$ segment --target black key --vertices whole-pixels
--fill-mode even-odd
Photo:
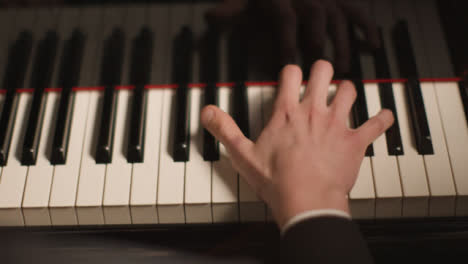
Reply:
[[[205,161],[215,161],[219,160],[219,144],[212,134],[205,129],[203,131],[204,135],[203,142],[203,157]],[[205,87],[204,102],[205,105],[217,105],[217,90],[216,83],[212,82],[206,84],[208,85]]]
[[[206,83],[204,98],[204,105],[217,105],[217,89],[216,82],[219,81],[219,33],[214,29],[209,29],[206,34],[203,40],[204,42],[202,46],[201,64],[200,67],[201,71],[200,73],[202,82]],[[205,129],[203,131],[204,135],[203,148],[203,156],[205,161],[214,161],[219,160],[219,145],[214,136]]]
[[[248,66],[247,52],[248,48],[245,40],[242,36],[242,32],[239,30],[234,30],[229,38],[228,57],[229,62],[228,67],[228,72],[230,80],[236,82],[232,89],[232,103],[233,117],[240,129],[246,137],[250,137],[250,131],[248,113],[249,113],[247,95],[247,88],[244,82],[247,80]]]
[[[101,82],[105,87],[100,123],[98,142],[96,152],[96,163],[101,164],[111,163],[112,159],[113,145],[116,111],[118,95],[114,88],[116,85],[120,84],[121,79],[124,45],[124,33],[117,27],[106,41],[103,50],[104,56],[101,71]]]
[[[55,129],[52,149],[51,164],[65,164],[66,160],[69,142],[69,137],[71,132],[71,128],[74,100],[74,95],[71,89],[77,85],[81,71],[81,67],[84,48],[85,36],[81,31],[75,30],[70,38],[65,44],[60,66],[59,81],[59,85],[62,89]]]
[[[127,161],[131,163],[143,162],[144,156],[144,152],[146,104],[146,94],[144,89],[145,85],[149,83],[152,63],[153,43],[153,39],[152,32],[146,27],[141,30],[141,31],[138,37],[134,40],[132,54],[132,58],[130,78],[131,83],[135,85],[132,108],[131,122],[127,155]]]
[[[414,132],[418,153],[422,155],[434,154],[433,150],[432,141],[422,95],[413,49],[409,34],[407,22],[403,21],[399,21],[396,25],[393,34],[393,38],[395,45],[397,59],[401,76],[408,79],[405,90]]]
[[[357,93],[356,100],[352,108],[352,114],[354,126],[357,128],[364,124],[369,118],[364,87],[362,79],[362,70],[360,60],[360,52],[358,46],[358,41],[357,41],[353,27],[350,27],[349,32],[350,37],[351,53],[351,71],[343,77],[349,78],[354,84]],[[373,146],[371,143],[366,150],[365,156],[374,156]]]
[[[248,112],[249,114],[249,108],[247,94],[247,88],[244,82],[238,82],[233,86],[233,90],[232,94],[233,98],[232,102],[233,104],[232,110],[233,108],[233,115],[234,119],[239,127],[243,133],[245,137],[250,138],[250,132],[249,117]]]
[[[56,53],[58,38],[55,31],[50,31],[46,33],[46,37],[39,43],[35,60],[30,87],[34,87],[34,91],[24,142],[22,154],[22,165],[35,165],[37,157],[37,153],[39,146],[43,119],[45,112],[46,100],[45,89],[50,85]]]
[[[0,166],[5,166],[7,163],[11,139],[15,122],[18,101],[16,93],[16,88],[23,87],[24,80],[28,63],[29,62],[32,48],[32,34],[27,31],[20,33],[19,37],[10,49],[9,52],[4,81],[3,85],[7,90],[0,120]]]
[[[173,58],[173,81],[179,85],[176,91],[176,115],[173,148],[173,159],[177,162],[183,162],[189,160],[190,139],[189,134],[190,129],[189,116],[189,95],[188,84],[190,80],[192,69],[193,39],[193,32],[185,25],[174,41]]]
[[[362,125],[369,119],[368,114],[367,106],[366,102],[366,98],[364,90],[364,85],[362,81],[362,79],[354,79],[353,82],[355,86],[357,94],[355,103],[354,104],[352,108],[353,123],[356,128],[361,126]],[[373,146],[371,143],[366,150],[365,155],[366,156],[371,157],[369,156],[374,156]]]
[[[468,124],[468,84],[468,76],[466,76],[463,80],[459,82],[459,89],[462,102],[464,109],[466,119]]]
[[[386,132],[387,149],[389,155],[403,155],[404,151],[401,138],[399,125],[395,103],[393,91],[391,83],[379,83],[379,91],[382,108],[388,109],[393,112],[394,116],[394,123]],[[382,31],[383,30],[379,29],[380,44],[379,48],[375,50],[374,55],[376,74],[377,78],[382,79],[387,79],[391,78],[390,73],[388,61],[386,53],[383,38]]]

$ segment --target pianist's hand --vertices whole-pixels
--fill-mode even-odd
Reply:
[[[279,64],[283,66],[288,63],[296,63],[295,59],[298,47],[302,46],[303,60],[310,62],[317,58],[323,58],[327,35],[330,35],[334,45],[334,62],[337,72],[344,73],[348,72],[350,64],[350,50],[348,30],[348,20],[364,31],[367,39],[366,44],[372,48],[379,47],[377,28],[368,15],[364,12],[351,0],[224,0],[217,7],[209,11],[206,16],[210,23],[224,28],[243,23],[247,24],[246,31],[250,31],[245,38],[251,41],[255,39],[262,38],[267,42],[260,46],[264,48],[270,46],[276,42],[280,43],[277,51],[273,51],[275,56],[279,56]],[[273,40],[269,35],[262,35],[267,31],[272,31]],[[298,39],[301,45],[297,45]]]
[[[346,122],[356,94],[353,84],[344,80],[339,86],[336,96],[330,106],[326,103],[329,85],[333,74],[333,69],[330,63],[319,59],[312,67],[308,84],[303,100],[299,103],[299,95],[302,78],[301,70],[296,66],[286,65],[281,72],[278,92],[271,119],[256,142],[252,142],[243,135],[239,128],[230,116],[215,106],[207,106],[202,111],[202,123],[227,149],[234,167],[265,202],[269,205],[280,228],[292,217],[302,212],[317,209],[336,209],[349,212],[347,196],[355,181],[367,146],[393,124],[393,114],[385,109],[357,129],[348,128]]]

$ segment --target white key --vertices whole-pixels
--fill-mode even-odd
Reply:
[[[114,142],[112,158],[112,162],[106,166],[106,174],[104,188],[104,194],[103,201],[105,221],[106,224],[130,224],[131,222],[129,210],[130,189],[132,164],[127,162],[127,159],[124,153],[127,146],[126,130],[128,129],[129,124],[127,116],[129,112],[128,104],[130,95],[129,90],[119,90],[118,95],[117,106],[114,135]]]
[[[175,128],[175,89],[164,89],[161,135],[161,142],[159,174],[157,200],[159,220],[160,223],[184,223],[185,219],[183,203],[184,199],[184,186],[185,166],[185,162],[174,162],[172,155],[173,143],[173,132]]]
[[[47,209],[48,205],[53,174],[53,166],[50,162],[48,156],[50,147],[52,143],[50,135],[52,135],[55,127],[56,107],[54,106],[58,103],[59,95],[55,92],[50,92],[45,95],[47,99],[42,126],[42,131],[37,156],[36,165],[29,166],[27,176],[22,205],[25,223],[25,225],[51,225],[50,216]]]
[[[429,191],[423,157],[416,150],[415,145],[410,117],[409,109],[407,108],[405,86],[400,83],[393,83],[393,89],[400,131],[401,138],[405,155],[397,156],[400,172],[402,184],[402,188],[404,199],[402,212],[404,217],[423,217],[428,215],[428,203]]]
[[[49,204],[51,216],[52,225],[73,225],[77,224],[76,214],[73,208],[75,205],[82,152],[84,138],[86,126],[86,122],[89,97],[89,92],[76,92],[74,100],[74,112],[72,119],[68,150],[66,163],[62,165],[55,165],[54,170],[54,174]],[[81,109],[85,110],[84,114],[80,113]],[[63,214],[68,212],[68,214]]]
[[[157,223],[158,219],[156,207],[157,188],[159,169],[159,159],[161,131],[161,125],[163,94],[162,90],[157,89],[147,91],[147,106],[145,130],[145,135],[144,162],[133,164],[131,191],[131,198],[130,202],[131,206],[132,223],[137,224],[144,224]],[[169,9],[167,5],[159,5],[150,4],[148,8],[149,15],[147,16],[148,26],[153,32],[155,39],[153,49],[153,60],[151,76],[151,84],[158,84],[167,83],[165,76],[167,75],[166,70],[169,54],[166,53],[166,45],[170,45],[168,38],[168,19]]]
[[[398,159],[404,198],[403,203],[402,213],[404,217],[420,217],[428,214],[427,185],[427,178],[425,172],[425,168],[420,164],[421,157],[415,152],[413,131],[412,127],[409,113],[400,113],[407,111],[406,106],[406,100],[405,96],[406,92],[398,93],[402,84],[394,84],[394,88],[395,99],[397,106],[398,117],[400,118],[400,130],[405,154],[396,158]],[[393,12],[393,24],[398,19],[404,18],[408,23],[411,41],[414,47],[415,58],[420,76],[428,76],[427,67],[420,67],[428,64],[425,57],[422,53],[424,48],[420,46],[424,40],[418,31],[418,27],[414,22],[415,18],[408,6],[409,1],[396,1],[392,4]],[[397,67],[391,33],[392,25],[386,24],[387,31],[384,33],[384,37],[387,42],[386,48],[392,77],[396,78],[400,77]],[[383,16],[387,18],[386,12],[381,9]],[[399,93],[401,98],[397,100]],[[390,23],[390,20],[385,21]]]
[[[203,160],[203,128],[200,122],[200,111],[204,104],[204,89],[192,88],[190,97],[191,99],[190,108],[190,160],[186,163],[185,186],[185,196],[184,200],[185,204],[186,220],[187,223],[212,223],[211,200],[211,162]],[[201,39],[206,32],[208,26],[204,18],[206,12],[214,6],[211,4],[198,4],[194,6],[193,26],[194,38]],[[200,49],[196,49],[193,55],[192,74],[192,79],[194,83],[200,83],[200,65],[201,55]]]
[[[21,206],[27,171],[27,166],[21,166],[20,160],[26,124],[30,106],[31,94],[27,93],[23,93],[18,96],[18,105],[8,158],[7,165],[1,170],[0,185],[0,224],[7,226],[20,226],[24,225],[23,215],[21,210]],[[20,32],[26,29],[33,30],[36,25],[36,9],[23,9],[16,12],[16,22],[12,28],[12,40],[16,40]],[[31,59],[27,67],[24,84],[29,85],[31,66]],[[31,53],[34,54],[34,47]]]
[[[89,95],[89,102],[84,143],[81,160],[80,173],[78,185],[76,202],[78,219],[79,225],[100,224],[104,224],[104,220],[102,211],[91,208],[90,210],[88,207],[100,207],[102,204],[104,185],[105,171],[106,167],[105,164],[97,164],[95,160],[96,145],[98,132],[97,131],[99,126],[98,122],[101,111],[99,104],[102,101],[103,93],[99,91],[92,91]],[[89,212],[97,212],[96,215]]]
[[[364,157],[355,183],[349,194],[350,211],[354,219],[371,219],[375,217],[375,196],[374,185],[371,162],[371,157]]]
[[[163,90],[149,90],[147,93],[147,106],[145,132],[144,163],[133,163],[130,205],[132,206],[132,221],[134,224],[139,223],[157,223],[156,206],[157,188],[159,164],[159,157],[160,145],[162,106]]]
[[[435,89],[439,105],[439,109],[444,130],[450,160],[457,193],[458,196],[468,196],[468,128],[459,90],[457,83],[448,83],[435,83]],[[461,203],[457,203],[457,215],[464,215],[468,214],[468,208]]]
[[[76,225],[78,222],[75,207],[81,160],[85,135],[90,93],[86,91],[79,91],[74,94],[74,108],[72,117],[66,163],[62,165],[55,165],[54,170],[54,175],[49,203],[51,219],[52,225]],[[87,34],[88,38],[87,43],[84,48],[84,52],[79,83],[80,86],[86,86],[96,79],[97,74],[91,74],[95,65],[97,64],[95,58],[98,35],[98,27],[96,27],[100,20],[99,16],[101,12],[96,8],[83,8],[80,16],[87,18],[80,21],[80,29]]]
[[[237,173],[233,168],[224,145],[220,143],[219,147],[220,159],[221,160],[213,162],[212,177],[212,193],[213,215],[213,222],[217,223],[222,222],[237,222],[239,218],[238,211],[238,188]],[[228,113],[230,108],[230,97],[232,92],[230,88],[220,87],[218,93],[219,108]]]
[[[184,187],[185,163],[181,162],[174,162],[172,157],[173,141],[173,134],[175,123],[171,121],[175,119],[175,89],[166,89],[164,92],[164,107],[163,114],[160,158],[159,176],[158,183],[158,197],[157,201],[159,221],[161,223],[185,223],[185,214],[183,205],[184,197]],[[176,36],[180,33],[183,26],[191,23],[193,14],[192,5],[188,4],[177,4],[170,6],[170,21],[169,40],[171,44]],[[167,55],[172,56],[173,52],[172,45],[167,45]],[[172,63],[168,62],[166,67],[168,68],[169,76],[172,76]]]
[[[130,200],[130,189],[132,173],[132,164],[127,162],[126,152],[128,145],[128,134],[130,123],[131,108],[127,107],[131,99],[129,90],[118,91],[118,98],[114,136],[112,162],[106,166],[106,174],[103,206],[104,204],[104,214],[106,224],[131,224],[129,204]],[[124,56],[122,68],[124,72],[121,85],[130,85],[130,70],[132,57],[133,41],[138,35],[142,26],[145,22],[146,14],[144,6],[132,6],[127,9],[123,29],[125,33],[125,43]]]
[[[350,202],[350,208],[353,218],[358,219],[371,219],[375,217],[375,194],[374,190],[372,169],[370,157],[364,157],[360,167],[359,173],[355,183],[349,194]]]
[[[211,202],[211,162],[207,161],[204,161],[202,154],[203,150],[203,128],[200,122],[200,112],[203,101],[203,94],[202,90],[197,88],[192,88],[190,98],[191,98],[190,109],[190,151],[189,160],[186,164],[185,183],[185,199],[186,223],[212,223]]]
[[[349,194],[349,203],[351,214],[354,219],[373,219],[375,216],[375,196],[374,183],[371,164],[371,158],[365,156],[362,161],[359,172],[354,185]],[[336,93],[336,85],[331,85],[329,91],[329,98],[329,103]],[[348,122],[348,128],[351,123],[351,113]]]
[[[402,195],[400,179],[398,168],[397,160],[395,156],[389,156],[388,153],[385,134],[383,134],[373,142],[374,155],[371,159],[375,188],[375,193],[377,198],[376,205],[376,217],[401,217],[401,199]],[[369,114],[369,116],[375,116],[381,109],[378,87],[376,84],[365,84],[365,90],[366,98]]]
[[[259,198],[243,177],[239,174],[239,191],[240,213],[240,220],[244,222],[251,221],[265,221],[266,217],[264,203]],[[250,137],[254,142],[261,133],[263,123],[262,118],[262,88],[253,86],[247,88],[247,93],[249,109],[249,115]]]
[[[426,113],[428,119],[432,140],[435,155],[425,155],[424,158],[431,197],[430,201],[429,212],[429,216],[449,216],[454,214],[455,198],[455,189],[449,163],[447,150],[445,145],[444,138],[439,115],[437,101],[434,93],[434,85],[431,83],[422,83],[421,85],[424,101]],[[413,12],[410,1],[398,1],[396,5],[403,17],[407,19],[411,38],[414,48],[414,53],[419,75],[422,77],[432,76],[431,62],[430,58],[434,51],[431,52],[430,48],[432,43],[426,43],[430,40],[424,38],[422,27],[425,23],[418,23],[417,15]],[[432,33],[436,28],[431,28],[431,38],[433,38]]]
[[[105,176],[106,174],[106,164],[96,164],[95,157],[98,132],[100,127],[99,122],[101,117],[103,92],[96,92],[92,91],[90,95],[85,141],[83,150],[76,206],[77,206],[78,222],[81,225],[89,225],[104,224],[104,216],[101,208],[95,208],[103,205]],[[121,7],[106,8],[102,13],[103,21],[103,27],[100,35],[105,41],[109,38],[116,27],[122,27],[126,13],[126,9]],[[101,62],[96,66],[96,71],[101,72]],[[97,51],[102,53],[100,45]]]
[[[451,216],[454,214],[455,198],[456,193],[449,159],[443,131],[433,83],[421,83],[421,88],[427,117],[433,145],[434,155],[425,155],[424,158],[431,196],[429,215],[432,216]]]
[[[30,102],[32,97],[30,93],[23,93],[18,96],[18,105],[15,123],[12,136],[7,166],[3,167],[2,173],[0,179],[0,223],[4,226],[17,226],[24,225],[23,216],[21,208],[28,167],[21,165],[20,157],[25,131],[25,127],[27,123],[27,116],[29,112]]]
[[[456,215],[468,215],[468,208],[465,197],[468,193],[467,169],[468,133],[463,107],[461,101],[457,83],[448,83],[434,83],[435,91],[444,133],[455,186],[455,190],[458,196],[456,200]],[[413,9],[418,19],[419,26],[425,39],[431,41],[424,41],[427,56],[430,62],[430,67],[434,77],[449,77],[454,76],[447,45],[445,41],[444,33],[438,18],[436,1],[412,1],[418,5],[413,5]]]
[[[36,164],[33,166],[29,166],[25,186],[22,205],[25,225],[50,225],[50,218],[47,206],[50,193],[50,189],[53,173],[53,167],[50,163],[47,156],[49,147],[51,142],[48,142],[49,135],[54,128],[54,106],[57,94],[51,93],[44,96],[50,99],[51,104],[46,103],[44,117],[43,117],[41,137],[40,136]],[[34,32],[42,41],[45,36],[47,30],[56,28],[57,19],[60,10],[56,8],[50,9],[39,9],[37,13],[38,17],[36,22],[38,26],[36,27]],[[33,65],[37,62],[34,56]],[[37,49],[32,53],[36,56]],[[53,71],[56,70],[53,63]],[[38,209],[28,209],[30,208],[40,208]],[[29,120],[30,113],[27,116]]]
[[[68,167],[66,164],[54,166],[53,179],[50,192],[49,205],[50,220],[52,225],[76,225],[77,221],[75,211],[71,206],[74,206],[76,194],[76,187],[79,169],[79,165],[81,156],[82,140],[82,136],[78,139],[79,135],[84,133],[85,115],[74,115],[72,118],[72,126],[69,141],[69,148],[67,152]],[[64,43],[69,40],[75,27],[79,26],[80,9],[76,8],[63,8],[60,14],[59,24],[57,32],[59,37],[60,42],[55,60],[56,67],[53,74],[51,87],[60,87],[59,79],[60,67],[60,60],[63,55],[64,49]],[[81,103],[76,101],[76,95],[74,105],[78,104],[79,109],[87,109],[87,97],[81,99]],[[71,150],[73,144],[71,140],[77,140],[72,151]],[[76,158],[71,162],[69,160],[71,155]],[[54,136],[55,129],[50,133]],[[60,104],[58,100],[56,107]]]

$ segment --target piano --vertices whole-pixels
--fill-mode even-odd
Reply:
[[[5,228],[77,229],[122,227],[213,226],[242,223],[271,224],[272,218],[269,210],[231,166],[226,150],[200,126],[199,111],[205,104],[215,104],[232,114],[246,135],[255,140],[268,120],[275,95],[275,76],[249,69],[249,42],[238,31],[218,32],[205,23],[204,14],[217,3],[210,1],[185,1],[170,3],[159,1],[148,3],[52,6],[37,8],[0,8],[0,79],[3,85],[0,90],[0,227]],[[360,0],[356,3],[374,20],[379,30],[380,47],[372,52],[361,51],[359,44],[363,33],[350,26],[351,71],[338,77],[330,86],[330,100],[340,79],[351,79],[356,85],[358,97],[350,117],[350,127],[358,126],[385,107],[391,109],[396,117],[396,124],[368,148],[355,185],[349,195],[352,216],[367,230],[383,225],[411,224],[420,227],[428,223],[448,227],[455,223],[465,231],[468,212],[468,108],[465,50],[456,46],[461,37],[448,28],[456,22],[444,11],[449,5],[442,2],[414,0],[374,1]],[[333,57],[329,42],[325,48],[325,57]]]

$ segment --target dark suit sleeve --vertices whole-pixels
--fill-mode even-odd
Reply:
[[[307,219],[296,224],[289,228],[283,236],[281,243],[281,263],[358,263],[362,264],[373,263],[373,261],[366,243],[363,238],[356,224],[350,220],[345,218],[326,216],[328,217],[319,217]]]

